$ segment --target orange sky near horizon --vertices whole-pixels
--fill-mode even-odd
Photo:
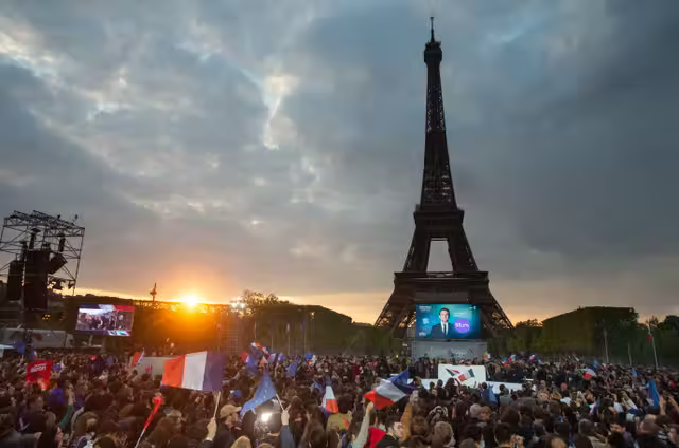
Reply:
[[[491,282],[491,289],[508,316],[513,323],[530,319],[541,320],[573,310],[579,306],[634,306],[643,320],[653,314],[650,310],[646,310],[642,303],[634,303],[639,294],[634,283],[621,281],[615,298],[602,297],[602,291],[595,287],[574,284],[559,280],[551,281],[501,281]],[[321,295],[289,296],[283,293],[277,294],[281,299],[305,305],[312,304],[324,306],[337,312],[350,316],[354,321],[372,323],[376,320],[391,292],[386,290],[361,293],[342,293]],[[169,301],[184,301],[188,297],[198,298],[205,303],[227,303],[231,298],[240,295],[236,293],[216,301],[209,288],[195,288],[189,287],[173,289],[170,293],[166,293],[163,284],[159,283],[158,290],[158,300]],[[140,299],[150,299],[151,286],[146,295],[142,294],[137,295],[90,288],[78,288],[76,294],[91,294]],[[672,309],[672,314],[679,314],[679,304]],[[577,305],[571,305],[574,296],[578,298]],[[544,304],[538,307],[535,303]]]

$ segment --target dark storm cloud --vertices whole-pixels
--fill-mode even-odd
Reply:
[[[377,314],[391,287],[392,272],[401,267],[412,235],[412,210],[419,196],[423,144],[425,71],[422,54],[430,12],[418,2],[396,1],[324,3],[294,2],[119,2],[105,3],[64,2],[59,8],[46,8],[42,2],[13,2],[0,6],[1,106],[0,212],[36,208],[55,213],[81,213],[89,230],[82,285],[144,296],[150,283],[211,280],[207,295],[215,301],[247,287],[289,295],[370,294]],[[678,39],[679,6],[674,2],[535,1],[463,2],[435,6],[438,38],[443,42],[442,76],[454,178],[459,200],[467,210],[468,234],[480,265],[490,270],[505,306],[529,308],[541,294],[524,286],[533,281],[559,289],[559,303],[579,304],[583,297],[595,297],[602,303],[630,303],[635,294],[619,297],[621,284],[630,291],[644,291],[652,312],[667,312],[675,285],[677,211],[669,205],[678,186],[671,171],[676,163],[679,64],[672,51]]]
[[[679,36],[679,4],[662,3],[616,10],[616,23],[604,48],[583,49],[582,63],[575,57],[568,58],[559,75],[565,84],[577,78],[577,86],[571,92],[519,110],[489,143],[499,147],[497,164],[487,175],[495,180],[484,184],[494,207],[504,209],[508,217],[511,212],[523,239],[534,248],[561,253],[574,264],[598,271],[639,263],[644,257],[677,255],[676,231],[679,221],[679,211],[670,205],[678,186],[673,167],[679,165],[677,115],[679,108],[679,61],[673,55]]]

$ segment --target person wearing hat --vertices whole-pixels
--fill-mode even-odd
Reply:
[[[219,415],[219,424],[213,441],[212,448],[230,448],[235,440],[235,432],[239,431],[238,426],[240,419],[240,412],[243,408],[227,404],[221,408]]]

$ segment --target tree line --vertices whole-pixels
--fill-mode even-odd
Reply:
[[[586,307],[545,321],[529,320],[519,322],[512,328],[489,340],[489,350],[493,354],[504,356],[512,354],[537,354],[547,358],[566,355],[575,355],[604,362],[639,365],[654,365],[656,354],[660,365],[674,366],[679,365],[679,317],[671,315],[665,317],[662,321],[655,317],[641,322],[634,308],[606,307]]]

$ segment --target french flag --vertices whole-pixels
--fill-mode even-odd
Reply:
[[[583,374],[583,378],[586,380],[590,380],[594,377],[596,377],[596,373],[591,369],[589,369],[589,368],[585,370]]]
[[[223,354],[216,352],[208,352],[206,351],[179,356],[166,361],[163,366],[163,373],[160,385],[180,388],[212,392],[221,390],[224,373],[225,362],[225,358]]]
[[[327,412],[331,414],[335,414],[339,413],[338,404],[331,386],[326,386],[326,389],[322,404],[322,406]]]
[[[144,356],[144,352],[143,350],[140,352],[136,352],[133,357],[133,367],[135,367],[140,363]]]
[[[368,400],[372,401],[377,409],[380,410],[385,408],[395,403],[413,391],[413,387],[407,384],[408,376],[408,371],[406,370],[388,380],[381,379],[378,387],[368,392],[364,395]]]

